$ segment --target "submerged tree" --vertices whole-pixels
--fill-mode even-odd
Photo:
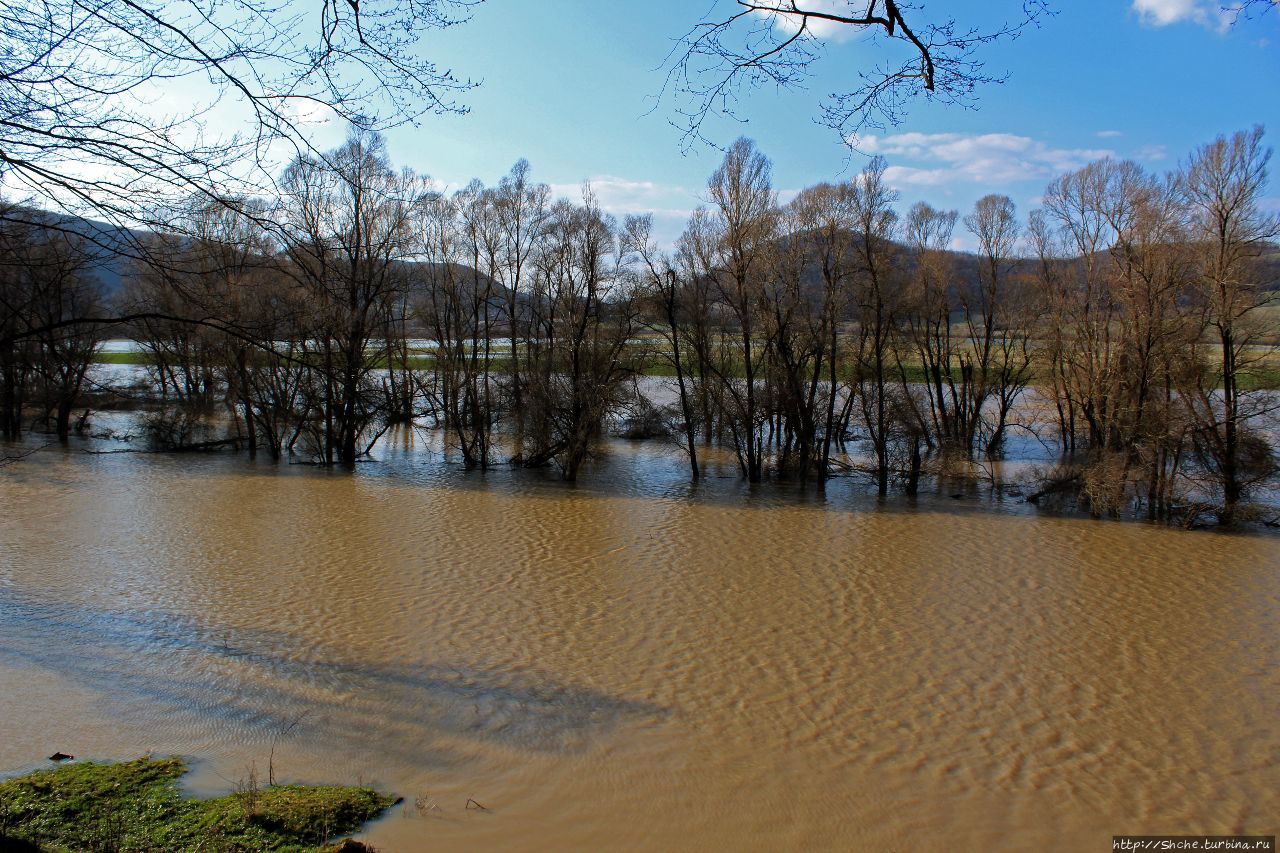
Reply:
[[[1263,129],[1257,126],[1251,131],[1222,136],[1195,151],[1180,175],[1178,188],[1189,213],[1190,240],[1195,249],[1195,294],[1201,335],[1197,337],[1195,357],[1204,367],[1186,398],[1193,418],[1197,452],[1220,489],[1222,502],[1218,520],[1227,526],[1234,521],[1239,504],[1253,486],[1276,472],[1274,450],[1255,426],[1260,415],[1277,407],[1271,395],[1251,393],[1249,378],[1264,362],[1267,349],[1258,345],[1263,330],[1261,310],[1273,296],[1261,287],[1258,260],[1270,242],[1280,237],[1280,216],[1264,213],[1260,207],[1271,151],[1262,145]]]
[[[495,291],[500,233],[497,228],[492,194],[475,182],[451,198],[433,196],[427,217],[424,288],[418,295],[417,316],[434,337],[438,388],[436,395],[445,425],[454,436],[467,466],[487,467],[491,460],[491,430],[496,416],[491,362],[493,355],[493,329],[501,300]]]
[[[895,241],[898,223],[893,205],[898,195],[885,180],[886,161],[876,156],[851,183],[851,202],[853,221],[860,239],[856,252],[857,264],[853,294],[857,323],[854,345],[859,387],[858,396],[866,429],[875,457],[874,471],[879,495],[887,494],[890,472],[890,450],[894,439],[893,430],[904,423],[905,418],[895,416],[892,389],[893,345],[902,292],[900,284],[899,246]]]
[[[850,184],[820,184],[801,191],[787,208],[787,245],[783,256],[795,259],[788,264],[794,275],[785,277],[789,286],[782,291],[798,313],[796,343],[786,346],[784,361],[787,368],[787,391],[783,399],[788,402],[798,446],[796,466],[803,484],[812,473],[823,486],[829,472],[832,450],[844,428],[837,415],[842,389],[841,369],[843,352],[840,338],[841,324],[850,311],[851,285],[855,269],[855,232],[853,194]],[[780,321],[784,314],[775,306],[775,315]],[[780,328],[780,340],[788,337]],[[820,286],[815,288],[815,273]]]
[[[954,211],[940,211],[923,202],[917,202],[909,211],[903,225],[906,246],[913,259],[913,274],[904,289],[901,323],[903,346],[921,367],[922,390],[911,395],[909,376],[905,370],[901,371],[903,385],[913,403],[912,411],[917,420],[917,429],[931,447],[966,449],[968,431],[964,413],[967,408],[966,393],[957,368],[963,349],[963,340],[953,334],[951,321],[954,265],[949,248],[958,213]],[[899,361],[905,365],[907,357]]]
[[[980,441],[987,454],[993,455],[1000,450],[1013,406],[1031,380],[1031,326],[1036,316],[1028,288],[1014,272],[1015,248],[1019,233],[1013,201],[1006,196],[988,195],[977,201],[971,214],[965,218],[965,225],[978,240],[979,269],[977,282],[961,291],[961,305],[973,354],[961,362],[962,381],[968,373],[969,390],[964,395],[965,439],[970,450]]]
[[[1164,179],[1150,175],[1134,162],[1098,161],[1054,181],[1045,193],[1045,211],[1032,216],[1030,235],[1037,251],[1044,303],[1040,368],[1055,401],[1063,449],[1080,456],[1079,491],[1095,512],[1117,514],[1130,502],[1145,502],[1151,516],[1172,514],[1180,499],[1187,506],[1213,506],[1222,525],[1231,525],[1250,487],[1275,473],[1275,453],[1258,428],[1274,405],[1269,396],[1253,393],[1254,377],[1268,355],[1262,309],[1270,297],[1261,260],[1280,231],[1280,221],[1260,211],[1268,154],[1259,128],[1200,147],[1185,167]]]
[[[59,440],[66,442],[71,432],[71,414],[85,388],[87,374],[102,337],[102,330],[93,323],[68,323],[70,319],[98,314],[105,300],[100,283],[91,272],[92,250],[83,240],[60,229],[50,217],[37,217],[29,224],[7,222],[0,230],[0,329],[6,337],[0,344],[0,436],[17,439],[23,431],[23,410],[31,404],[41,407],[40,419],[52,425]]]
[[[743,474],[751,482],[761,481],[764,463],[764,438],[761,431],[763,416],[758,379],[762,374],[770,343],[770,327],[760,319],[771,255],[776,249],[777,229],[776,197],[771,182],[771,164],[749,139],[741,138],[733,144],[708,184],[708,193],[716,209],[716,241],[701,273],[711,279],[729,322],[723,354],[709,364],[724,394],[726,421]],[[735,335],[731,345],[727,339],[729,334]]]
[[[319,448],[324,462],[353,466],[369,441],[368,431],[378,432],[385,424],[387,399],[373,377],[375,366],[386,363],[391,331],[399,319],[396,310],[403,302],[397,298],[406,289],[406,262],[420,255],[419,212],[427,196],[424,181],[410,171],[395,172],[387,157],[383,141],[377,135],[355,134],[339,149],[322,158],[302,155],[289,167],[283,179],[282,214],[287,262],[283,267],[307,292],[314,314],[313,330],[323,368],[314,406],[324,414]]]
[[[661,356],[673,369],[677,386],[682,435],[693,481],[700,479],[696,440],[697,422],[692,392],[693,377],[688,374],[692,363],[689,335],[690,295],[690,279],[696,267],[678,262],[658,251],[652,236],[652,216],[627,216],[624,227],[624,251],[635,254],[640,264],[638,295],[641,300],[641,318],[662,340]]]
[[[622,405],[627,384],[639,371],[640,359],[628,346],[637,327],[635,303],[624,268],[625,248],[618,238],[614,221],[600,210],[588,187],[580,206],[561,199],[551,209],[545,224],[542,247],[535,264],[533,287],[529,299],[529,342],[523,365],[525,448],[522,465],[534,467],[555,461],[565,480],[574,481],[602,431],[605,418]]]

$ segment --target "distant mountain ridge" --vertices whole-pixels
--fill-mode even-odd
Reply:
[[[19,208],[0,212],[0,223],[5,221],[46,228],[80,236],[85,240],[89,255],[88,272],[100,281],[108,297],[113,297],[121,291],[130,273],[130,267],[142,253],[140,249],[155,232],[137,229],[130,229],[90,219],[44,211]],[[506,288],[502,284],[467,265],[457,264],[455,268],[458,279],[465,286],[473,282],[482,288],[486,283],[491,287],[491,300],[506,300]],[[420,262],[408,262],[419,269],[430,269],[439,265]]]
[[[18,209],[0,213],[0,221],[12,221],[33,224],[44,222],[46,226],[82,236],[91,248],[90,271],[103,285],[108,297],[120,292],[129,273],[129,267],[137,253],[130,250],[129,246],[142,246],[152,232],[128,228],[81,217],[34,210]],[[975,253],[947,250],[947,255],[952,267],[953,288],[978,281],[981,258]],[[1272,244],[1263,253],[1261,283],[1264,289],[1280,292],[1280,245]],[[506,287],[467,265],[456,265],[460,280],[491,285],[493,300],[506,300]],[[1015,260],[1015,269],[1037,262],[1029,257]],[[819,274],[813,270],[809,275],[813,279]],[[421,262],[409,262],[418,267]],[[807,284],[817,284],[816,280]]]

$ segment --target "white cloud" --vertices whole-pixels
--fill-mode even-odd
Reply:
[[[896,166],[889,166],[885,171],[885,180],[893,187],[911,186],[916,187],[934,187],[949,183],[955,180],[955,176],[947,169],[924,169],[912,167]]]
[[[1103,130],[1097,132],[1095,135],[1099,138],[1117,138],[1123,136],[1123,132],[1116,130]]]
[[[304,99],[293,99],[282,102],[280,111],[287,118],[299,126],[323,126],[338,122],[339,116],[331,106],[318,100]]]
[[[808,19],[807,31],[817,38],[843,42],[863,32],[864,28],[813,17]],[[789,34],[794,33],[800,28],[803,18],[795,13],[764,11],[757,10],[755,14],[770,20],[775,27]],[[850,16],[849,0],[808,0],[801,6],[806,10],[837,15]],[[772,0],[772,2],[760,4],[783,8],[790,6],[789,0]]]
[[[1168,156],[1167,146],[1160,144],[1144,145],[1133,154],[1136,160],[1149,162],[1166,160]]]
[[[696,204],[696,195],[683,187],[663,184],[651,181],[639,181],[615,176],[603,175],[586,179],[601,209],[620,218],[626,215],[653,213],[655,217],[676,217],[687,218]],[[551,183],[550,188],[554,198],[564,197],[576,202],[582,199],[583,184]]]
[[[690,216],[699,203],[698,194],[682,186],[599,174],[577,183],[563,183],[551,182],[549,185],[553,198],[566,198],[575,203],[581,203],[584,183],[589,184],[601,210],[615,217],[621,223],[626,216],[653,214],[653,238],[661,249],[671,249],[684,229]]]
[[[968,183],[993,186],[1009,182],[1047,179],[1078,168],[1093,160],[1115,155],[1108,149],[1056,148],[1029,137],[1003,133],[975,134],[944,133],[932,134],[911,132],[884,136],[868,135],[851,140],[857,149],[867,154],[883,154],[891,160],[906,160],[909,164],[895,163],[886,170],[886,178],[892,185],[900,187],[934,187],[957,183]]]
[[[779,205],[784,205],[788,204],[798,196],[801,190],[797,189],[785,188],[776,191],[777,198]]]
[[[1186,21],[1190,21],[1205,27],[1221,31],[1229,27],[1236,14],[1221,0],[1132,0],[1132,8],[1138,15],[1141,22],[1149,26],[1162,27]]]

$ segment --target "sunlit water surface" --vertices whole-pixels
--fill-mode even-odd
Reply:
[[[354,476],[226,456],[93,455],[52,449],[0,473],[0,771],[22,772],[56,749],[82,757],[125,758],[146,752],[189,756],[195,793],[224,793],[251,772],[306,783],[366,781],[407,798],[364,834],[378,849],[632,849],[1105,850],[1113,833],[1275,833],[1280,799],[1280,539],[1038,515],[1023,506],[941,495],[877,503],[851,482],[837,480],[825,496],[742,486],[727,468],[691,487],[678,457],[658,445],[615,442],[575,487],[517,471],[465,472],[422,434],[397,436]]]

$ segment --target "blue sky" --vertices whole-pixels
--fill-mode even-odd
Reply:
[[[1155,171],[1171,168],[1197,144],[1259,122],[1268,126],[1271,146],[1280,144],[1280,9],[1227,28],[1213,0],[1054,0],[1058,14],[1018,39],[988,48],[988,69],[1009,72],[1008,82],[986,89],[976,111],[919,104],[902,123],[860,146],[888,157],[892,182],[902,191],[902,209],[918,199],[965,212],[983,193],[1007,192],[1025,216],[1051,176],[1108,153],[1137,160]],[[707,146],[682,155],[669,102],[653,103],[664,81],[661,66],[674,38],[694,23],[704,9],[733,7],[731,0],[653,0],[643,3],[590,0],[487,0],[467,25],[440,34],[428,48],[433,59],[483,84],[466,97],[472,111],[466,116],[426,117],[419,126],[396,129],[387,135],[392,158],[456,187],[475,177],[492,184],[521,156],[530,160],[535,177],[568,194],[590,179],[603,204],[617,214],[653,209],[660,236],[669,241],[679,233],[689,210],[698,204],[721,152]],[[708,126],[709,135],[725,145],[740,133],[751,137],[773,161],[775,186],[784,193],[824,180],[846,178],[865,164],[865,156],[850,154],[833,132],[812,122],[821,93],[836,89],[872,58],[869,45],[856,38],[826,41],[827,51],[807,92],[759,90],[742,106],[746,125],[721,120]],[[994,0],[981,4],[986,24],[1019,11],[1019,0]],[[933,2],[926,5],[971,16],[974,4]],[[1274,180],[1268,194],[1280,196]]]
[[[918,103],[901,126],[861,139],[860,149],[888,157],[890,181],[902,192],[900,211],[919,199],[964,213],[985,193],[1010,194],[1024,219],[1051,177],[1101,156],[1131,157],[1156,172],[1172,168],[1194,148],[1220,134],[1265,124],[1272,148],[1280,145],[1280,8],[1228,27],[1217,0],[1050,0],[1057,14],[1017,39],[986,48],[988,71],[1009,74],[1007,82],[984,89],[977,110]],[[705,199],[705,183],[722,153],[706,145],[683,154],[678,130],[669,125],[675,104],[656,99],[664,81],[663,63],[675,40],[707,12],[735,10],[734,0],[485,0],[467,24],[430,35],[423,52],[437,62],[483,84],[465,96],[467,116],[425,116],[417,127],[399,127],[386,134],[394,162],[428,174],[445,187],[460,188],[474,177],[492,185],[522,156],[530,161],[535,179],[551,184],[557,194],[578,195],[582,181],[590,180],[602,205],[616,215],[652,211],[659,240],[674,242],[692,209]],[[847,179],[866,163],[866,155],[851,153],[834,132],[813,122],[822,93],[848,87],[860,69],[879,59],[878,49],[846,31],[824,41],[825,53],[805,91],[756,90],[741,107],[746,122],[709,121],[706,133],[723,146],[745,133],[774,161],[774,183],[784,201],[797,189],[825,180]],[[948,15],[988,28],[1021,11],[1021,0],[923,0],[930,18]],[[322,148],[339,144],[346,132],[335,120],[314,123],[313,142]],[[190,94],[175,84],[161,95],[162,102],[189,104]],[[1280,209],[1279,178],[1269,187],[1269,205]],[[973,246],[962,227],[957,229],[957,248]],[[837,10],[849,0],[808,0]]]

